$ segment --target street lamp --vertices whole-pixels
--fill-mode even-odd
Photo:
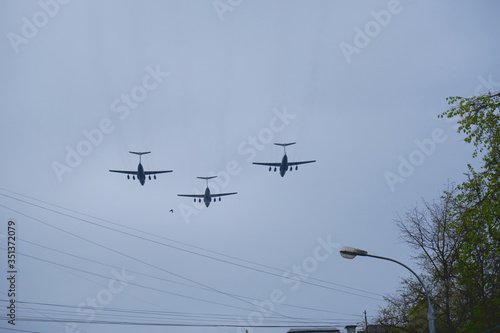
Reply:
[[[415,272],[407,266],[402,263],[397,261],[393,259],[388,258],[379,256],[371,255],[366,251],[355,248],[349,247],[343,247],[340,251],[341,257],[348,259],[353,259],[357,256],[363,256],[386,260],[391,261],[400,265],[404,267],[410,271],[418,280],[422,286],[426,294],[428,302],[428,312],[427,316],[429,324],[429,333],[436,333],[435,320],[435,313],[431,304],[428,292],[426,287],[423,282]]]

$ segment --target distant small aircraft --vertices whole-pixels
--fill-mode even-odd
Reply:
[[[178,196],[186,197],[190,197],[194,198],[194,203],[198,198],[198,202],[201,202],[202,197],[205,204],[208,208],[212,200],[212,197],[214,202],[217,201],[217,196],[219,199],[219,201],[221,201],[221,197],[224,196],[237,194],[237,192],[226,193],[212,194],[211,195],[210,190],[208,186],[208,180],[214,178],[218,177],[216,176],[213,176],[209,177],[196,177],[200,179],[205,179],[207,183],[207,187],[204,194],[178,194]]]
[[[140,159],[137,171],[132,171],[112,170],[108,170],[111,172],[127,174],[127,179],[130,179],[130,174],[135,181],[136,176],[142,186],[143,185],[144,185],[146,178],[147,175],[150,181],[151,180],[151,176],[152,174],[155,180],[156,178],[156,174],[167,173],[171,172],[174,170],[156,171],[144,171],[144,169],[141,163],[141,159],[142,155],[143,155],[151,153],[150,151],[148,152],[135,152],[129,151],[129,153],[139,155]]]
[[[291,142],[293,143],[274,143],[275,145],[282,146],[284,149],[284,155],[282,159],[281,163],[268,163],[252,162],[254,163],[252,164],[269,166],[269,171],[271,171],[273,166],[276,173],[277,167],[279,167],[281,177],[283,177],[290,166],[289,171],[292,171],[294,165],[296,170],[298,169],[298,165],[303,164],[316,162],[316,160],[305,161],[295,162],[288,162],[288,158],[286,154],[286,146],[296,144],[296,142]]]

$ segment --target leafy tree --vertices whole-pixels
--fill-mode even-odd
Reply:
[[[377,323],[383,327],[387,333],[399,333],[428,332],[428,321],[426,317],[428,308],[426,296],[419,282],[412,278],[401,280],[401,288],[397,290],[396,294],[389,295],[383,298],[389,303],[387,307],[381,310],[377,319]]]
[[[402,238],[415,251],[414,258],[422,270],[422,278],[428,287],[436,314],[436,323],[438,332],[491,332],[500,330],[500,93],[489,93],[484,95],[467,98],[451,97],[447,99],[451,107],[439,117],[458,118],[458,132],[465,134],[465,142],[474,144],[473,158],[480,159],[479,168],[474,168],[471,164],[467,164],[466,180],[457,186],[450,187],[444,193],[439,202],[424,202],[424,207],[417,207],[406,213],[405,218],[399,217],[396,221],[400,229]],[[425,320],[426,298],[418,283],[412,279],[402,280],[402,287],[396,295],[391,295],[386,298],[389,304],[386,308],[381,310],[378,321],[388,328],[389,332],[413,332],[426,331],[422,324]]]
[[[464,241],[459,251],[458,282],[463,288],[463,298],[469,309],[465,326],[466,330],[482,332],[500,325],[500,93],[489,93],[484,95],[467,98],[455,97],[448,98],[448,103],[453,106],[439,117],[458,117],[459,131],[466,135],[465,141],[475,146],[473,157],[481,156],[482,164],[478,171],[468,164],[467,180],[457,187],[459,192],[456,196],[456,210],[457,214],[453,228],[464,236]]]
[[[414,251],[412,257],[422,269],[423,274],[422,279],[426,285],[436,314],[436,324],[438,332],[457,332],[463,317],[463,309],[458,305],[460,292],[457,288],[457,273],[458,255],[462,240],[462,236],[449,227],[453,224],[454,192],[450,184],[449,189],[440,200],[431,202],[423,201],[423,207],[416,206],[405,214],[405,218],[397,217],[396,222],[399,228],[402,240],[410,245]],[[385,297],[389,304],[387,308],[382,310],[378,322],[394,332],[416,332],[428,330],[427,313],[428,304],[426,296],[419,282],[412,278],[401,281],[402,288],[397,294]]]

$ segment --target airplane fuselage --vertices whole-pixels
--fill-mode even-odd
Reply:
[[[146,176],[144,172],[144,169],[141,163],[139,163],[138,168],[137,177],[139,181],[142,186],[145,184]]]
[[[205,191],[204,198],[204,202],[207,208],[208,207],[209,207],[211,201],[211,197],[209,188],[207,187]]]
[[[280,167],[280,174],[282,178],[285,174],[288,168],[288,159],[286,154],[285,154],[282,159],[282,161]]]

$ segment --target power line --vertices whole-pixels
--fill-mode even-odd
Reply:
[[[238,328],[236,327],[251,328],[290,328],[296,325],[292,323],[288,324],[270,325],[253,325],[231,324],[211,324],[203,323],[199,324],[187,323],[165,322],[144,322],[122,321],[100,320],[86,321],[78,319],[46,319],[23,317],[21,317],[15,320],[22,321],[40,322],[63,323],[82,323],[96,325],[113,325],[136,326],[153,326],[176,327],[231,327]],[[341,321],[339,322],[332,322],[324,323],[321,325],[300,325],[301,328],[323,328],[330,325],[342,325],[351,324],[351,322]]]
[[[57,214],[76,219],[89,224],[124,234],[133,237],[188,253],[199,256],[247,269],[282,278],[282,275],[254,268],[240,264],[188,250],[129,233],[127,232],[104,226],[90,221],[61,212],[25,201],[2,193],[0,195],[52,212]],[[146,234],[195,248],[201,249],[207,251],[223,256],[242,261],[247,262],[281,272],[283,272],[276,268],[229,256],[184,243],[178,242],[170,239],[155,235],[133,228],[122,226],[116,223],[98,218],[49,203],[1,188],[0,189],[26,197],[34,200],[79,214],[86,216],[129,229]],[[329,287],[308,281],[304,280],[301,280],[302,283],[339,292],[380,301],[384,299],[371,297]],[[341,287],[374,295],[382,297],[382,295],[367,291],[325,281],[294,273],[298,277],[305,278],[318,281],[323,283],[341,286]],[[294,279],[292,277],[288,277],[289,281]]]
[[[254,311],[251,309],[238,307],[230,305],[212,301],[206,300],[199,298],[189,296],[171,292],[163,290],[157,288],[149,287],[134,283],[129,281],[127,284],[142,288],[147,289],[158,292],[169,294],[171,295],[209,303],[222,306],[229,307],[249,311]],[[26,257],[27,257],[49,263],[53,265],[59,266],[78,271],[82,273],[95,276],[106,279],[109,279],[109,277],[100,274],[89,272],[85,270],[58,263],[33,256],[25,254],[22,254]],[[18,254],[21,254],[19,251]]]
[[[185,280],[199,285],[212,290],[213,291],[232,298],[248,304],[254,305],[253,304],[241,298],[229,293],[224,292],[219,290],[205,285],[201,283],[172,272],[145,261],[136,258],[118,251],[106,246],[93,241],[81,236],[77,235],[73,233],[31,216],[9,207],[0,204],[0,207],[7,209],[29,218],[50,227],[70,235],[79,239],[83,240],[112,252],[154,268],[173,275]],[[274,311],[268,311],[293,320],[294,318],[285,315]],[[187,296],[180,296],[183,297],[189,297]]]
[[[23,243],[24,242],[66,255],[94,263],[108,267],[118,269],[120,269],[120,267],[115,266],[104,263],[72,254],[62,251],[58,250],[42,245],[29,241],[23,239]],[[171,280],[138,272],[132,270],[128,270],[128,272],[138,275],[140,275],[156,279],[163,281],[186,286],[193,288],[197,288],[208,291],[212,292],[212,290],[206,288]],[[349,314],[319,309],[309,307],[301,306],[290,304],[280,304],[283,306],[298,308],[308,310],[328,313],[335,314],[347,315],[352,316],[359,316],[357,315]],[[256,301],[262,302],[264,300],[241,295],[235,295],[235,296]],[[71,267],[67,266],[66,267],[71,269]]]
[[[1,204],[0,207],[10,210],[34,220],[40,223],[75,237],[83,240],[112,252],[116,253],[125,257],[173,275],[190,282],[203,287],[208,290],[231,297],[245,303],[252,304],[242,297],[221,291],[164,269],[111,248],[86,238],[82,237],[62,228],[57,227],[51,224],[19,211]],[[96,226],[117,232],[161,245],[204,257],[224,262],[225,263],[277,276],[277,274],[231,262],[192,251],[180,248],[167,244],[112,228],[100,225],[94,222],[41,206],[0,193],[0,195],[52,212],[61,215],[91,224],[92,225]],[[316,286],[363,297],[372,298],[367,296],[348,292],[312,283],[308,283]],[[296,320],[298,319],[281,314],[275,311],[271,311],[274,313],[285,318],[292,320]],[[187,295],[178,295],[185,298]],[[248,309],[242,308],[248,311],[253,311]],[[74,268],[67,266],[67,268],[74,269]],[[309,281],[300,281],[306,283]],[[51,263],[57,265],[57,264],[58,263]],[[43,260],[45,259],[37,258]]]
[[[142,310],[128,309],[108,308],[103,310],[103,312],[107,312],[103,315],[109,318],[126,318],[130,319],[134,317],[144,319],[159,319],[157,318],[173,320],[189,320],[189,323],[197,323],[217,322],[220,324],[230,322],[228,323],[236,322],[241,318],[237,315],[232,315],[213,313],[191,313],[167,311],[158,311]],[[44,308],[37,308],[41,311],[57,313],[61,315],[69,314],[73,316],[73,312],[66,311],[63,309],[94,309],[91,307],[78,307],[74,306],[57,304],[34,302],[18,301],[18,303],[24,304],[28,304],[32,306],[40,306]],[[348,322],[352,320],[348,319],[338,319],[306,318],[296,318],[298,319],[306,321],[313,319],[317,322],[323,323],[344,322]],[[284,323],[276,317],[265,318],[270,319],[276,323]],[[61,308],[64,310],[52,310],[49,308]],[[8,300],[0,300],[0,302],[8,302]],[[30,317],[34,319],[39,317]],[[148,318],[144,316],[152,316]],[[59,318],[61,321],[63,318]],[[170,316],[173,318],[168,318]]]
[[[40,331],[31,331],[23,330],[19,329],[7,328],[0,327],[0,330],[8,330],[10,332],[12,331],[19,332],[36,333],[40,333]]]

